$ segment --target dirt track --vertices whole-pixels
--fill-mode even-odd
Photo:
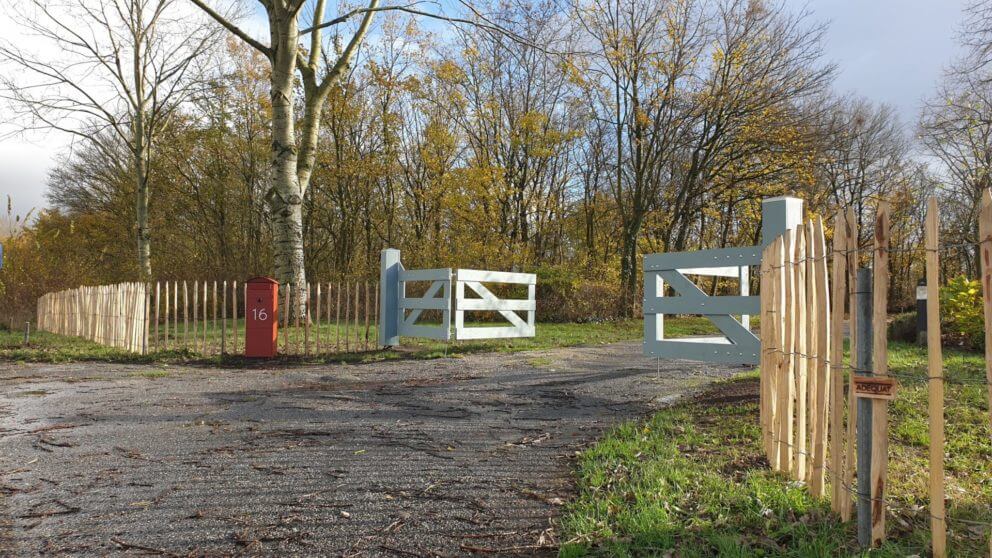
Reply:
[[[657,362],[641,356],[638,342],[608,346],[377,364],[241,370],[96,364],[48,365],[0,364],[0,554],[22,556],[45,554],[112,554],[205,555],[458,556],[474,553],[553,554],[556,542],[553,521],[571,491],[571,457],[606,427],[624,419],[641,416],[694,387],[737,370],[685,362]]]

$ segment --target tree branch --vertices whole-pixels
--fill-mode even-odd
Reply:
[[[194,4],[232,33],[254,48],[268,57],[271,57],[271,48],[254,39],[243,30],[208,6],[201,0],[189,0]]]

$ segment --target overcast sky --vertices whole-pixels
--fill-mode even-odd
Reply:
[[[962,15],[963,0],[808,0],[790,0],[798,10],[805,6],[816,20],[830,23],[825,46],[826,56],[838,65],[837,90],[842,93],[851,92],[895,106],[906,125],[915,123],[922,100],[933,90],[942,70],[958,53],[955,41]],[[13,196],[16,213],[24,214],[28,209],[44,207],[45,178],[55,156],[67,150],[67,138],[53,133],[26,141],[20,138],[0,140],[0,197],[5,205],[7,194]],[[0,37],[12,37],[16,31],[0,15]]]

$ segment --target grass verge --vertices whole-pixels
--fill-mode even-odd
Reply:
[[[623,424],[580,455],[577,465],[578,497],[569,505],[561,520],[561,556],[772,556],[860,556],[853,524],[841,524],[825,500],[812,498],[803,485],[771,472],[762,454],[757,419],[758,378],[752,374],[718,384],[691,401],[659,412],[646,421]],[[992,503],[992,457],[983,356],[950,350],[945,352],[948,381],[945,413],[947,421],[946,468],[950,556],[988,556]],[[900,375],[901,389],[890,410],[889,542],[870,556],[899,557],[929,554],[927,387],[924,349],[895,342],[890,346],[891,370]]]
[[[616,322],[575,324],[546,323],[537,324],[535,338],[481,340],[475,341],[447,342],[405,337],[401,348],[388,350],[341,352],[309,356],[287,356],[276,358],[275,363],[367,362],[403,358],[433,358],[483,352],[513,352],[574,346],[602,344],[640,339],[643,334],[643,323],[640,319]],[[225,366],[242,366],[256,361],[245,359],[239,355],[205,356],[189,350],[170,350],[154,351],[147,355],[139,355],[104,346],[79,338],[57,335],[46,332],[32,332],[29,344],[23,344],[23,333],[0,329],[0,360],[20,362],[60,362],[93,361],[141,363],[168,362],[197,362]],[[666,320],[666,335],[673,337],[714,333],[714,327],[704,318],[687,317]],[[302,342],[302,329],[289,328],[290,343],[294,346]],[[325,327],[319,334],[328,342],[336,339],[338,331]],[[219,346],[219,333],[212,328],[207,331],[208,344]],[[233,340],[234,323],[228,322],[229,344]],[[311,332],[311,339],[316,339],[318,332],[315,327]],[[175,345],[177,340],[170,336],[170,344]],[[238,326],[243,335],[243,321]],[[280,338],[279,348],[284,347]]]

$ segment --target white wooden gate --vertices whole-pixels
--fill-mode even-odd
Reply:
[[[450,340],[451,310],[451,294],[452,272],[451,268],[415,270],[406,270],[401,268],[399,272],[398,303],[398,331],[400,336],[420,337],[443,340]],[[432,282],[422,297],[406,297],[406,282],[426,282]],[[440,311],[442,317],[440,325],[416,324],[425,309]]]
[[[533,337],[535,334],[536,294],[536,275],[531,274],[462,269],[457,269],[455,277],[455,340],[472,339]],[[466,311],[497,312],[511,324],[503,327],[482,326],[470,327],[465,326],[464,316]],[[528,294],[526,299],[500,299],[482,283],[518,284],[527,285]],[[466,296],[466,288],[477,295],[471,298]],[[526,322],[517,312],[526,312],[527,317]]]
[[[452,311],[455,315],[454,332],[455,340],[530,337],[535,336],[536,292],[536,275],[532,274],[463,269],[438,269],[406,270],[401,263],[399,250],[387,249],[382,251],[380,281],[381,295],[379,337],[381,346],[398,346],[402,336],[447,340],[451,338]],[[465,326],[465,312],[497,312],[510,324],[502,326]],[[526,285],[527,297],[523,299],[502,299],[484,285],[493,283]],[[431,282],[421,297],[407,297],[407,284],[411,282]],[[417,323],[425,311],[440,312],[441,323],[424,324]],[[518,312],[526,312],[525,320]]]

